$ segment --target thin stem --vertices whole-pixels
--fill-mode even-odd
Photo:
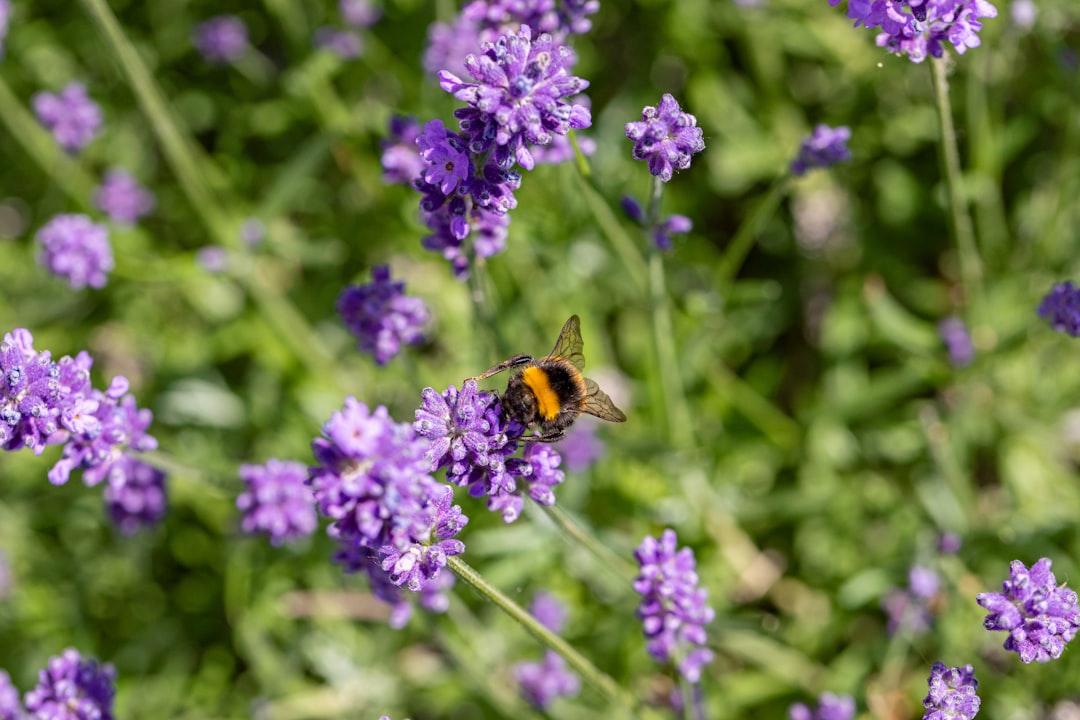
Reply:
[[[640,711],[636,700],[620,687],[613,678],[600,670],[564,640],[544,626],[524,609],[489,583],[475,570],[458,557],[449,557],[448,565],[458,577],[478,591],[518,623],[539,641],[559,653],[575,671],[579,673],[587,682],[612,701],[623,706],[633,714]]]
[[[731,285],[758,235],[765,220],[772,215],[781,199],[790,189],[790,178],[786,175],[777,179],[766,194],[743,221],[725,251],[716,276],[718,286],[723,289]]]
[[[968,304],[981,293],[982,264],[976,243],[966,197],[949,95],[948,70],[945,58],[933,58],[932,63],[932,74],[941,129],[941,152],[948,189],[952,228],[957,246],[961,277]]]
[[[539,506],[569,538],[577,542],[596,557],[602,564],[628,583],[632,581],[638,573],[633,564],[594,537],[565,511],[557,506]]]
[[[653,177],[645,224],[646,241],[651,248],[649,263],[649,281],[654,349],[656,353],[665,411],[669,441],[674,448],[686,449],[694,446],[694,431],[688,404],[686,398],[677,356],[677,346],[674,335],[670,304],[667,289],[663,253],[652,241],[656,230],[661,225],[660,210],[664,184],[660,177]]]
[[[647,286],[647,266],[637,245],[626,231],[613,211],[601,194],[592,184],[593,176],[586,176],[578,173],[581,188],[585,199],[595,220],[622,262],[635,291],[642,294]]]

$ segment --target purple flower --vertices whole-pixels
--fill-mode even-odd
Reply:
[[[1022,663],[1046,662],[1060,657],[1067,643],[1075,636],[1080,624],[1080,607],[1077,602],[1077,593],[1063,586],[1057,586],[1049,558],[1041,558],[1029,570],[1019,559],[1010,563],[1010,579],[1003,582],[1002,593],[980,593],[976,598],[978,603],[990,613],[984,620],[984,628],[993,631],[1005,631],[1010,634],[1003,645],[1006,650],[1017,652]]]
[[[699,587],[694,554],[691,548],[677,549],[677,535],[672,529],[666,529],[659,540],[648,535],[634,553],[640,567],[640,573],[633,583],[634,590],[644,596],[637,610],[638,617],[642,620],[649,653],[658,661],[665,663],[676,657],[680,657],[679,672],[691,683],[698,682],[703,667],[713,660],[713,653],[705,645],[707,638],[704,626],[714,618],[714,611],[706,604],[708,591]]]
[[[249,217],[244,220],[240,228],[240,237],[244,244],[249,248],[255,248],[265,240],[266,228],[263,222],[259,219],[255,217]]]
[[[534,597],[530,610],[531,614],[546,628],[554,633],[560,633],[566,620],[567,610],[554,596],[546,592],[539,592]]]
[[[346,24],[357,28],[363,28],[371,26],[379,19],[381,14],[379,10],[371,5],[367,0],[339,0],[339,9],[343,19]]]
[[[1038,14],[1038,9],[1033,0],[1013,0],[1010,6],[1010,12],[1013,24],[1022,29],[1028,30],[1034,27]]]
[[[277,546],[310,536],[317,527],[317,517],[311,490],[306,484],[307,468],[301,463],[271,459],[264,465],[245,464],[240,467],[239,474],[245,485],[245,491],[238,496],[236,503],[239,510],[243,513],[242,530],[246,533],[261,533],[268,536],[272,545]]]
[[[129,456],[125,455],[110,465],[107,484],[103,496],[109,518],[123,535],[132,535],[142,529],[157,525],[164,516],[167,508],[167,500],[165,484],[166,475],[155,467]]]
[[[211,18],[196,26],[194,32],[193,41],[197,50],[207,62],[218,64],[233,63],[242,57],[248,46],[248,32],[245,23],[238,17],[231,15],[220,15]]]
[[[888,632],[891,636],[901,629],[916,634],[922,633],[933,625],[934,615],[931,605],[937,594],[940,582],[938,575],[932,570],[915,565],[909,572],[909,589],[893,589],[884,596],[881,603],[888,616]]]
[[[524,662],[516,664],[513,668],[514,675],[518,682],[523,697],[532,705],[541,710],[546,709],[556,697],[574,697],[580,692],[580,679],[576,674],[568,670],[564,658],[554,651],[547,649],[542,662]]]
[[[960,318],[951,316],[941,321],[938,326],[940,335],[946,346],[950,362],[955,367],[964,367],[970,364],[974,358],[974,349],[971,338],[964,323]]]
[[[788,713],[789,720],[853,720],[855,715],[856,707],[854,699],[849,696],[839,696],[826,691],[819,696],[817,709],[811,710],[805,703],[796,703],[790,706]]]
[[[422,131],[419,122],[413,117],[395,115],[391,117],[389,127],[389,136],[381,142],[382,152],[381,161],[383,169],[383,182],[390,184],[409,184],[426,170],[427,164],[420,156],[416,141]]]
[[[35,95],[32,100],[33,108],[38,119],[52,134],[58,144],[66,151],[73,154],[85,147],[96,137],[103,124],[100,106],[87,96],[86,87],[81,83],[71,82],[57,94],[42,92]]]
[[[0,346],[0,448],[11,452],[26,446],[41,455],[47,445],[57,443],[55,436],[60,429],[61,412],[68,407],[67,396],[74,389],[63,382],[77,380],[76,392],[89,384],[89,372],[73,379],[70,374],[62,375],[60,365],[52,360],[49,351],[38,352],[34,350],[32,334],[27,330],[19,328],[5,335]]]
[[[373,283],[362,286],[347,286],[337,300],[337,309],[347,327],[358,339],[359,350],[373,354],[378,365],[383,365],[400,352],[403,345],[421,343],[424,339],[424,329],[431,315],[422,299],[405,295],[403,281],[391,281],[389,266],[377,266],[372,270]]]
[[[9,674],[6,671],[0,670],[0,720],[22,720],[24,717],[23,707],[21,703],[18,690],[12,685]]]
[[[155,204],[155,196],[139,184],[135,178],[122,169],[114,169],[107,172],[104,180],[95,193],[94,201],[97,207],[107,214],[114,222],[124,225],[132,225],[152,210]]]
[[[315,47],[327,50],[346,60],[358,58],[363,50],[362,40],[357,33],[347,30],[341,30],[333,27],[325,26],[316,30],[313,40]]]
[[[947,555],[955,555],[962,548],[962,539],[957,533],[946,532],[941,534],[938,543],[938,551]]]
[[[465,82],[449,71],[439,71],[440,86],[470,107],[454,111],[469,139],[469,149],[475,154],[485,153],[497,145],[496,162],[507,169],[512,158],[526,170],[532,170],[534,162],[528,148],[529,144],[550,145],[554,135],[565,135],[570,129],[581,129],[591,125],[591,116],[587,106],[571,104],[564,99],[576,95],[588,87],[589,82],[568,73],[576,58],[570,49],[555,42],[549,34],[542,34],[533,41],[531,29],[524,25],[517,34],[507,33],[493,43],[483,43],[481,55],[468,55],[464,65],[477,82]]]
[[[47,475],[54,485],[65,485],[74,469],[83,469],[83,483],[92,487],[108,477],[112,483],[115,468],[121,479],[133,468],[129,465],[113,466],[119,463],[130,463],[127,453],[148,451],[157,448],[157,440],[145,432],[152,421],[151,410],[137,408],[135,397],[126,393],[129,386],[127,379],[117,375],[105,393],[87,386],[69,396],[67,405],[61,413],[61,434],[65,442],[64,453]],[[75,361],[78,372],[87,374],[93,361],[83,352]]]
[[[972,720],[979,711],[981,701],[977,694],[978,682],[974,677],[974,667],[970,664],[960,667],[948,668],[941,661],[933,663],[928,681],[929,691],[923,702],[926,711],[922,720]]]
[[[80,289],[88,285],[100,289],[106,284],[108,274],[113,268],[113,258],[106,227],[92,222],[88,216],[79,214],[61,214],[54,217],[39,230],[35,237],[41,248],[37,262],[55,275],[66,280],[72,289]]]
[[[793,175],[801,176],[811,169],[820,168],[827,168],[837,163],[851,159],[851,154],[846,144],[850,138],[850,128],[843,126],[832,128],[824,124],[818,124],[812,133],[804,138],[800,146],[798,156],[791,162],[790,169]]]
[[[311,443],[318,465],[309,469],[309,480],[319,512],[332,521],[327,531],[343,549],[335,558],[353,572],[363,568],[374,576],[371,565],[375,561],[394,586],[406,586],[415,592],[423,592],[438,580],[447,557],[463,553],[464,544],[453,538],[468,521],[454,505],[450,489],[436,482],[429,474],[430,462],[425,458],[426,442],[418,438],[409,425],[394,423],[383,406],[370,413],[366,405],[348,397],[342,410],[333,414],[323,427],[323,435]]]
[[[519,441],[526,428],[505,418],[498,395],[479,391],[474,380],[465,381],[460,391],[452,385],[442,395],[430,388],[424,388],[422,405],[416,412],[413,428],[418,435],[429,440],[426,455],[432,472],[445,467],[447,482],[467,488],[471,497],[488,497],[488,510],[501,513],[506,523],[514,522],[520,515],[524,501],[522,491],[539,504],[552,505],[555,501],[553,488],[564,481],[566,475],[558,468],[562,458],[551,446]],[[520,457],[512,457],[522,446],[526,447]]]
[[[421,175],[424,181],[439,188],[442,194],[450,195],[459,184],[464,184],[470,175],[471,161],[464,140],[455,133],[448,133],[441,120],[436,119],[425,124],[423,131],[416,139],[420,157],[425,163],[425,167]]]
[[[855,26],[862,24],[869,28],[879,27],[884,31],[877,36],[876,43],[892,52],[906,54],[912,62],[921,63],[927,56],[940,57],[944,54],[943,41],[951,43],[958,54],[964,54],[968,48],[976,47],[981,43],[977,33],[982,29],[981,18],[997,17],[996,7],[986,0],[849,0],[847,16],[855,21]],[[830,5],[836,6],[840,0],[829,0]]]
[[[1065,281],[1054,286],[1041,302],[1037,310],[1039,316],[1049,321],[1054,330],[1076,337],[1080,336],[1080,289],[1073,285],[1072,281]]]
[[[100,665],[93,659],[83,658],[76,649],[67,649],[61,655],[50,658],[46,669],[40,671],[38,685],[25,695],[26,710],[32,713],[32,717],[53,720],[114,720],[113,710],[115,671],[111,664]]]
[[[196,251],[195,258],[196,263],[208,273],[219,273],[223,272],[228,268],[230,256],[227,249],[218,245],[207,245]]]
[[[648,228],[648,219],[644,210],[638,202],[631,196],[623,196],[620,203],[623,210],[629,218],[643,227],[647,228],[655,245],[659,250],[666,251],[672,249],[673,245],[672,236],[688,233],[694,227],[691,219],[683,215],[673,214],[662,220],[656,227]]]
[[[642,122],[628,122],[625,127],[626,137],[635,143],[632,153],[634,159],[647,161],[650,173],[664,182],[670,181],[675,169],[682,170],[689,168],[693,155],[704,150],[703,130],[697,126],[696,116],[681,111],[679,104],[672,95],[665,93],[658,107],[646,106],[642,112]]]

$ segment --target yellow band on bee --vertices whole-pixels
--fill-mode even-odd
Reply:
[[[536,398],[539,415],[545,420],[553,420],[558,414],[561,407],[561,402],[556,392],[552,389],[547,372],[539,367],[532,366],[524,369],[521,377],[526,386],[530,388]]]

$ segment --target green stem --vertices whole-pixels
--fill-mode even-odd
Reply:
[[[932,61],[932,74],[941,130],[941,152],[948,189],[952,228],[957,246],[961,278],[968,304],[981,295],[982,263],[979,254],[968,209],[950,101],[946,59],[935,57]]]
[[[654,176],[645,221],[645,231],[646,241],[651,248],[649,260],[649,282],[653,340],[659,371],[659,379],[662,390],[669,441],[672,446],[681,449],[694,447],[694,429],[685,393],[677,356],[677,345],[675,340],[663,258],[663,251],[656,247],[652,239],[656,230],[661,225],[660,210],[664,184],[659,177]]]
[[[66,155],[46,130],[37,122],[4,81],[0,77],[0,119],[12,135],[33,159],[75,203],[85,210],[90,210],[94,181],[70,156]]]
[[[777,179],[766,194],[743,221],[726,249],[718,267],[716,278],[718,287],[724,289],[731,285],[758,235],[765,220],[772,215],[780,201],[787,193],[790,188],[790,178],[786,175]]]
[[[647,286],[647,265],[637,245],[627,232],[602,195],[592,184],[593,176],[588,177],[578,173],[581,190],[592,214],[600,228],[621,260],[635,292],[643,295]]]
[[[634,565],[590,534],[564,510],[557,506],[539,506],[569,538],[577,542],[601,561],[602,565],[616,574],[623,580],[629,583],[636,577],[637,571]]]
[[[632,713],[640,712],[637,701],[620,687],[613,678],[600,670],[558,635],[550,631],[524,609],[489,583],[475,570],[458,557],[449,557],[447,563],[456,575],[491,601],[543,644],[559,653],[575,671],[579,673],[587,682],[612,701],[619,704]]]

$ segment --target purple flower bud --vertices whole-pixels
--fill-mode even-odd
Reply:
[[[801,176],[811,169],[820,168],[827,168],[839,162],[849,160],[852,156],[846,145],[851,135],[850,128],[843,126],[832,128],[824,124],[818,124],[810,135],[804,138],[801,144],[798,155],[792,162],[790,168],[793,175]]]
[[[207,245],[196,251],[195,258],[196,263],[208,273],[219,273],[223,272],[228,268],[230,256],[229,251],[224,247],[217,245]]]
[[[406,295],[404,291],[405,285],[403,281],[391,281],[389,266],[377,266],[372,270],[373,282],[367,285],[346,287],[338,298],[337,309],[347,327],[358,339],[359,350],[373,355],[378,365],[384,365],[401,351],[403,345],[417,345],[424,341],[424,330],[430,319],[430,313],[422,299]]]
[[[73,154],[85,147],[96,137],[103,123],[101,109],[87,94],[85,86],[80,83],[73,82],[64,87],[58,94],[43,92],[36,94],[31,101],[38,119],[53,135],[58,144],[66,151]]]
[[[383,182],[390,184],[407,184],[422,175],[428,164],[420,156],[417,140],[421,131],[420,125],[414,117],[400,116],[391,117],[388,137],[382,141],[382,152],[381,161],[383,169]]]
[[[376,23],[381,15],[380,11],[365,0],[339,0],[339,9],[343,19],[346,24],[357,28],[363,28],[368,27]]]
[[[167,508],[167,499],[165,486],[166,474],[152,466],[124,454],[118,461],[110,465],[104,499],[108,516],[118,530],[125,535],[132,535],[142,529],[158,524],[164,516]]]
[[[314,47],[330,51],[345,60],[351,60],[361,56],[363,49],[362,40],[359,35],[352,31],[339,29],[333,27],[325,26],[316,30],[313,40]]]
[[[1054,330],[1076,337],[1080,336],[1080,289],[1073,285],[1072,281],[1065,281],[1054,286],[1041,302],[1037,310],[1039,316],[1049,321]]]
[[[805,703],[796,703],[790,706],[788,713],[789,720],[853,720],[856,710],[855,700],[849,696],[839,696],[829,692],[820,694],[818,701],[818,707],[812,710]]]
[[[525,662],[516,664],[513,668],[514,675],[518,682],[523,696],[531,705],[543,711],[558,697],[574,697],[580,692],[580,680],[576,674],[567,669],[565,661],[561,655],[549,649],[545,651],[543,662]]]
[[[1016,652],[1024,664],[1034,661],[1045,663],[1060,657],[1066,645],[1080,629],[1080,607],[1076,593],[1064,586],[1057,586],[1049,558],[1042,558],[1029,569],[1018,559],[1010,563],[1010,579],[1003,582],[1002,593],[981,593],[976,598],[978,603],[991,613],[984,620],[985,628],[992,631],[1007,631],[1009,635],[1004,644],[1004,649]]]
[[[677,657],[682,657],[678,670],[691,683],[699,682],[702,668],[714,659],[712,652],[704,647],[707,638],[704,626],[714,619],[714,611],[706,604],[708,591],[699,587],[694,554],[691,548],[677,549],[677,538],[674,530],[666,529],[659,540],[648,535],[634,553],[640,567],[640,573],[633,583],[634,590],[644,596],[637,610],[638,617],[642,620],[649,653],[659,662],[666,663]]]
[[[106,227],[92,222],[88,216],[79,214],[62,214],[54,217],[39,230],[34,239],[42,246],[37,261],[51,273],[66,280],[73,290],[88,286],[100,289],[106,284],[108,274],[113,268],[113,258]]]
[[[245,533],[260,533],[268,536],[272,545],[277,546],[310,536],[317,527],[317,519],[312,492],[306,483],[307,467],[300,463],[271,459],[264,465],[245,464],[240,467],[239,474],[245,485],[245,490],[237,497],[236,505],[243,514],[242,529]]]
[[[20,720],[25,717],[23,708],[18,690],[12,685],[9,674],[6,671],[0,670],[0,720]]]
[[[248,32],[245,23],[238,17],[231,15],[219,15],[205,21],[195,27],[193,41],[198,51],[206,61],[216,64],[226,64],[235,62],[242,57],[248,46]]]
[[[978,682],[974,677],[974,669],[972,665],[950,668],[940,662],[934,662],[928,680],[929,692],[923,702],[926,711],[922,720],[972,720],[979,711],[981,701],[977,694]]]
[[[658,106],[646,106],[642,112],[642,122],[628,122],[625,127],[626,137],[635,143],[632,154],[634,159],[647,161],[650,173],[665,182],[670,181],[675,170],[689,169],[693,155],[704,150],[703,130],[697,126],[696,116],[684,112],[672,95],[665,93]]]
[[[963,321],[957,317],[947,317],[939,323],[939,332],[946,346],[950,362],[955,367],[964,367],[970,364],[974,358],[975,353],[971,338]]]
[[[8,33],[11,10],[11,5],[9,0],[0,0],[0,58],[2,58],[4,53],[4,41]],[[0,718],[4,717],[0,714]]]
[[[58,720],[73,720],[77,719],[114,720],[113,710],[114,688],[116,673],[111,664],[100,665],[93,659],[83,658],[76,649],[67,649],[61,655],[50,658],[46,669],[40,670],[38,686],[25,694],[25,708],[36,718],[52,718]]]
[[[122,169],[114,169],[107,172],[104,180],[95,193],[94,200],[96,206],[104,212],[115,222],[122,225],[132,225],[152,210],[155,204],[155,196],[139,184],[135,178]]]
[[[255,217],[249,217],[242,222],[240,232],[241,239],[248,248],[255,248],[265,240],[266,228],[263,222],[259,219]]]

